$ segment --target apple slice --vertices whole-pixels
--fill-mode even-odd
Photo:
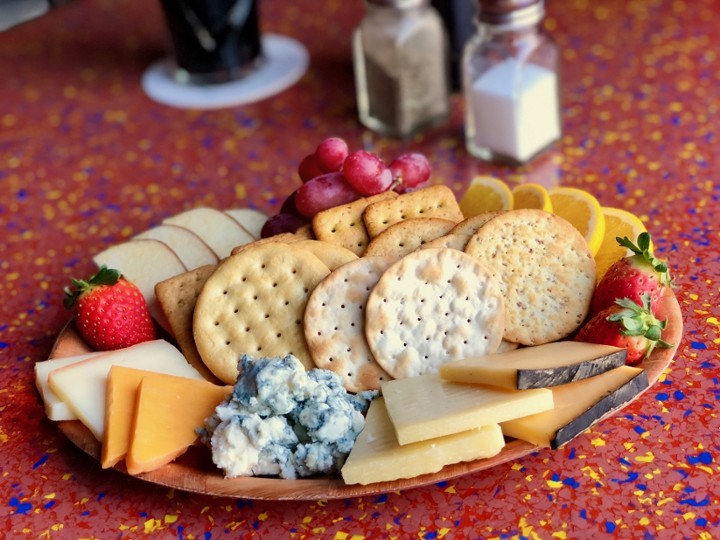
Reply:
[[[132,240],[143,239],[153,239],[161,241],[170,247],[188,270],[192,270],[201,266],[218,264],[219,259],[208,245],[198,236],[188,229],[174,225],[162,224],[136,235]]]
[[[234,219],[257,239],[261,238],[261,231],[263,226],[269,217],[261,211],[249,208],[226,209],[225,212]]]
[[[132,282],[139,288],[147,303],[152,317],[164,328],[168,330],[169,326],[160,308],[156,298],[154,288],[157,283],[176,275],[186,272],[186,268],[174,251],[163,242],[153,239],[138,239],[115,245],[95,255],[92,260],[99,266],[105,265],[109,268],[114,268],[121,272],[126,279]]]
[[[196,234],[211,248],[218,258],[222,259],[230,255],[233,248],[252,241],[256,239],[236,221],[223,211],[206,207],[202,207],[186,211],[166,219],[162,223],[183,227]]]

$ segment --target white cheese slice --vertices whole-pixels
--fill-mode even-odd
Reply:
[[[203,379],[202,375],[186,361],[185,357],[172,345],[162,339],[137,344],[131,347],[114,351],[51,371],[48,377],[49,386],[67,405],[77,417],[93,434],[98,440],[102,440],[105,426],[106,382],[111,366],[118,365],[184,377]]]
[[[513,390],[445,381],[435,373],[411,378],[393,380],[382,384],[381,390],[399,442],[402,445],[443,436],[548,410],[553,407],[552,392],[547,389]]]
[[[377,398],[371,404],[367,414],[365,427],[358,437],[341,471],[343,479],[347,484],[368,484],[414,477],[439,471],[446,465],[494,456],[500,452],[504,445],[504,439],[498,424],[491,424],[455,434],[401,446],[397,442],[392,424],[389,419],[383,398]]]
[[[496,386],[513,389],[542,388],[564,384],[594,376],[605,371],[624,365],[627,353],[627,349],[598,344],[570,341],[560,341],[532,347],[524,347],[510,351],[454,361],[442,365],[439,370],[441,377],[451,381]]]
[[[43,400],[45,411],[49,419],[55,421],[74,420],[78,418],[48,385],[48,377],[49,373],[56,369],[105,354],[104,352],[92,352],[84,354],[62,358],[51,359],[41,362],[35,363],[35,372],[36,386]]]
[[[568,442],[598,421],[605,415],[633,398],[649,384],[646,371],[625,365],[592,378],[563,385],[552,388],[554,406],[552,410],[508,421],[501,424],[504,433],[508,436],[527,441],[536,445],[557,448]]]

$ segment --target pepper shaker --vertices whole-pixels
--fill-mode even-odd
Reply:
[[[407,138],[446,120],[449,115],[449,75],[447,35],[441,19],[428,0],[366,0],[366,15],[353,34],[353,55],[359,119],[363,125],[385,136]]]
[[[542,24],[545,12],[543,0],[480,0],[476,23],[477,31],[467,44],[463,56],[463,92],[465,100],[465,139],[469,153],[481,159],[504,162],[516,165],[526,163],[555,143],[561,136],[559,85],[559,57],[557,45],[543,29]]]

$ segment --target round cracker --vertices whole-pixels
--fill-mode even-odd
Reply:
[[[328,267],[311,253],[290,244],[263,243],[227,258],[207,280],[198,297],[193,318],[193,332],[198,350],[205,364],[223,383],[234,384],[238,374],[237,364],[241,354],[266,357],[293,355],[299,359],[308,370],[314,367],[304,336],[302,322],[308,297],[317,284],[330,273]]]
[[[308,239],[298,241],[295,245],[311,252],[323,262],[332,271],[346,263],[358,259],[358,255],[346,248],[337,244],[318,240]]]
[[[506,311],[505,340],[526,345],[538,345],[564,338],[576,329],[586,317],[595,283],[595,262],[584,238],[570,223],[556,215],[541,210],[521,209],[504,213],[487,222],[469,240],[465,251],[489,268],[500,284],[504,296]]]
[[[403,378],[436,372],[441,364],[452,360],[494,352],[500,344],[504,328],[504,306],[500,288],[490,271],[477,261],[463,252],[448,248],[428,248],[411,253],[388,268],[380,279],[368,298],[365,315],[366,333],[368,344],[377,362],[394,378]]]
[[[351,392],[379,389],[382,382],[392,378],[375,360],[365,340],[365,307],[368,296],[382,274],[396,259],[392,257],[363,257],[343,265],[320,282],[310,296],[305,310],[304,327],[306,340],[312,357],[317,367],[334,371],[342,378],[344,387]]]

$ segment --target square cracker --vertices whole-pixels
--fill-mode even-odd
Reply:
[[[427,242],[445,235],[457,224],[453,221],[439,218],[412,218],[393,224],[371,240],[363,256],[391,256],[397,259],[414,251]]]
[[[155,291],[159,305],[169,324],[171,332],[186,359],[194,367],[208,380],[216,382],[216,378],[202,360],[199,354],[193,337],[192,326],[193,314],[197,298],[205,282],[215,269],[216,265],[205,265],[185,273],[177,275],[156,284]]]
[[[338,244],[352,251],[359,256],[363,254],[369,241],[369,237],[362,216],[367,206],[380,201],[396,199],[399,195],[391,190],[371,197],[359,199],[350,203],[331,208],[320,212],[313,218],[312,225],[313,230],[318,240]]]
[[[393,199],[377,202],[368,206],[363,213],[363,221],[370,237],[373,238],[392,225],[401,221],[413,218],[430,217],[446,219],[457,223],[465,219],[454,195],[451,189],[444,185],[434,185],[415,191],[405,193]]]

